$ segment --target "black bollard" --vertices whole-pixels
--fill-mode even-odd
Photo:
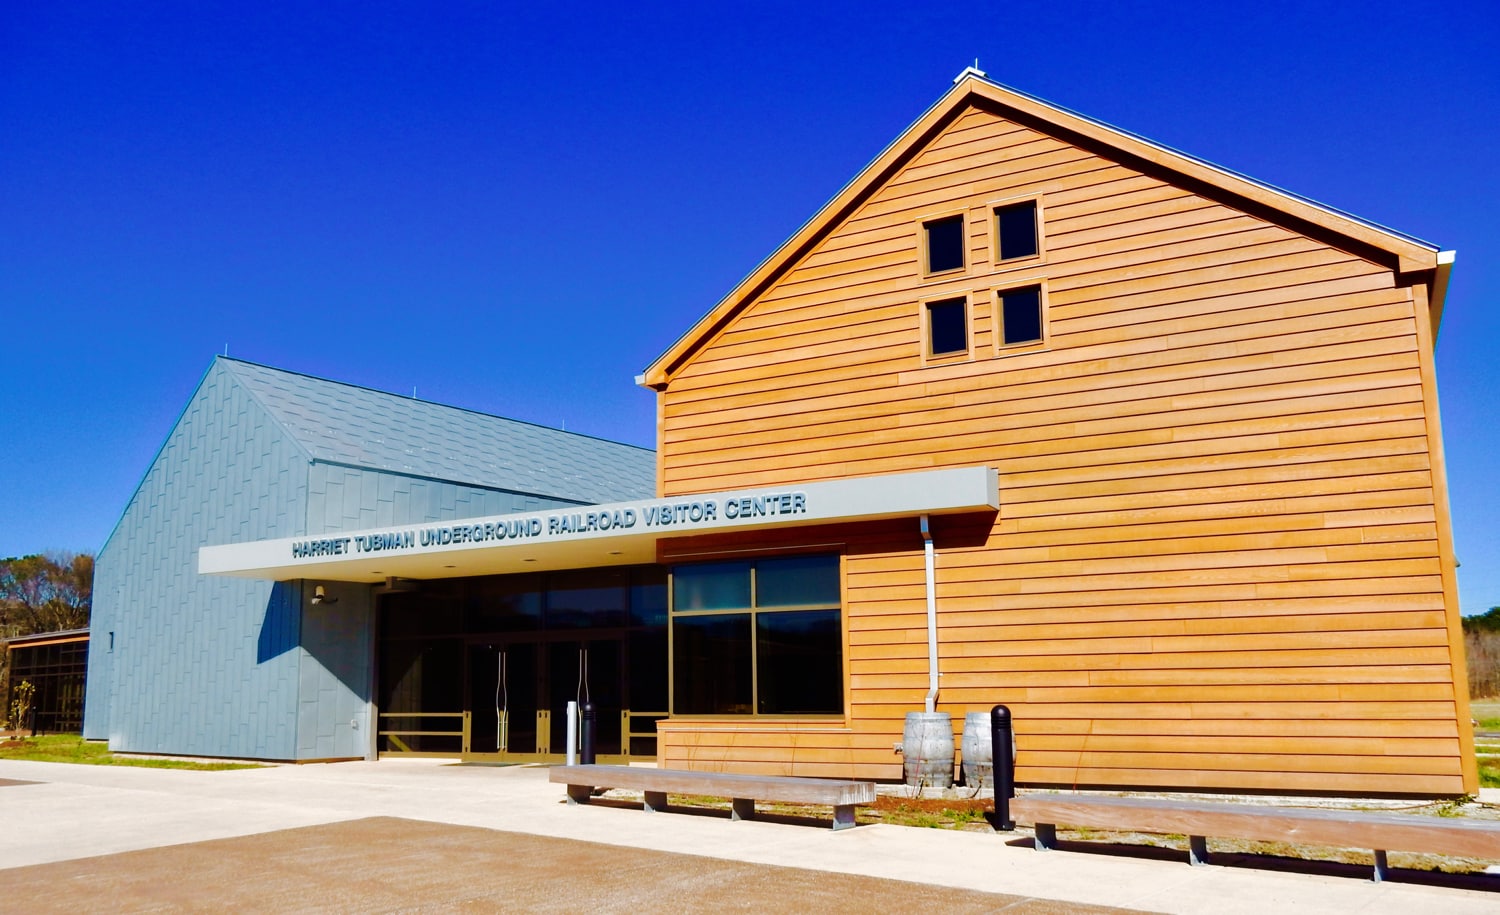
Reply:
[[[596,726],[595,707],[591,702],[585,701],[580,706],[581,718],[580,763],[584,765],[594,765],[596,760],[595,744]]]
[[[1009,815],[1009,799],[1014,797],[1014,762],[1012,721],[1009,709],[1003,705],[995,705],[991,711],[992,756],[994,771],[995,829],[1005,831],[1015,830],[1015,823]]]

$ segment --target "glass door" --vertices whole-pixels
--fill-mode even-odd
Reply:
[[[595,749],[597,757],[622,755],[621,714],[624,708],[622,684],[622,644],[620,638],[606,639],[553,641],[548,646],[548,692],[552,731],[553,752],[566,752],[566,706],[569,701],[579,702],[580,716],[583,703],[588,700],[594,705],[596,725]]]
[[[624,694],[623,643],[620,637],[584,639],[530,635],[518,638],[496,638],[468,643],[466,654],[466,727],[464,758],[513,762],[560,761],[565,757],[568,701],[591,701],[596,708],[596,757],[622,757]]]
[[[510,757],[529,757],[545,750],[537,744],[540,703],[538,693],[538,644],[533,641],[470,643],[467,654],[467,698],[468,738],[464,755],[475,757],[499,756]]]

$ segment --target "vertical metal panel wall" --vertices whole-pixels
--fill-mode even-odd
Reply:
[[[374,599],[367,585],[324,584],[331,601],[311,605],[312,582],[275,583],[198,575],[198,546],[534,510],[572,502],[315,461],[237,375],[235,361],[216,360],[156,458],[98,559],[83,734],[121,751],[275,759],[356,758],[370,753]],[[301,394],[321,398],[368,395],[360,389],[330,384]]]
[[[84,733],[90,739],[108,739],[112,750],[283,759],[294,757],[300,635],[295,588],[269,582],[199,576],[196,565],[199,545],[297,535],[305,531],[306,457],[221,363],[216,361],[192,398],[100,554],[97,568]]]

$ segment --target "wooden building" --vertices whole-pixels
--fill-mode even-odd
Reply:
[[[1003,702],[1014,712],[1021,784],[1289,792],[1462,795],[1477,790],[1432,353],[1452,254],[1008,89],[972,70],[642,375],[659,398],[659,493],[665,497],[978,465],[998,470],[998,511],[932,518],[940,710],[962,714]],[[813,552],[841,556],[843,709],[830,715],[674,714],[657,728],[663,766],[897,779],[903,716],[922,707],[929,688],[924,541],[913,517],[890,520],[665,539],[657,546],[662,564]]]
[[[190,530],[129,513],[100,563],[122,600],[96,612],[96,627],[122,632],[120,652],[95,656],[87,729],[126,747],[305,759],[418,752],[513,762],[561,759],[568,700],[597,705],[602,755],[695,769],[900,779],[907,713],[1013,710],[1023,785],[1459,796],[1476,790],[1432,356],[1452,254],[964,73],[947,94],[640,376],[660,401],[655,494],[648,454],[472,414],[264,368],[224,364],[203,391],[135,504],[175,504],[171,517],[211,520]],[[184,705],[178,721],[222,720],[171,682],[236,682],[231,701],[275,705],[245,726],[167,732],[155,721],[122,718],[98,697],[152,695],[115,709]],[[267,468],[298,486],[311,461],[305,500],[274,519],[261,511]],[[266,430],[267,445],[211,461],[243,414]],[[208,647],[145,663],[156,631],[194,635]],[[180,569],[181,592],[153,597],[145,567]],[[380,480],[339,486],[353,467]]]

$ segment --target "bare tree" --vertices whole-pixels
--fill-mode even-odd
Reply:
[[[60,553],[50,555],[38,554],[0,560],[0,631],[7,631],[10,636],[82,628],[88,625],[92,594],[94,557],[88,553],[72,554]]]
[[[1500,607],[1493,607],[1485,614],[1462,618],[1470,692],[1471,697],[1476,699],[1500,696]]]

